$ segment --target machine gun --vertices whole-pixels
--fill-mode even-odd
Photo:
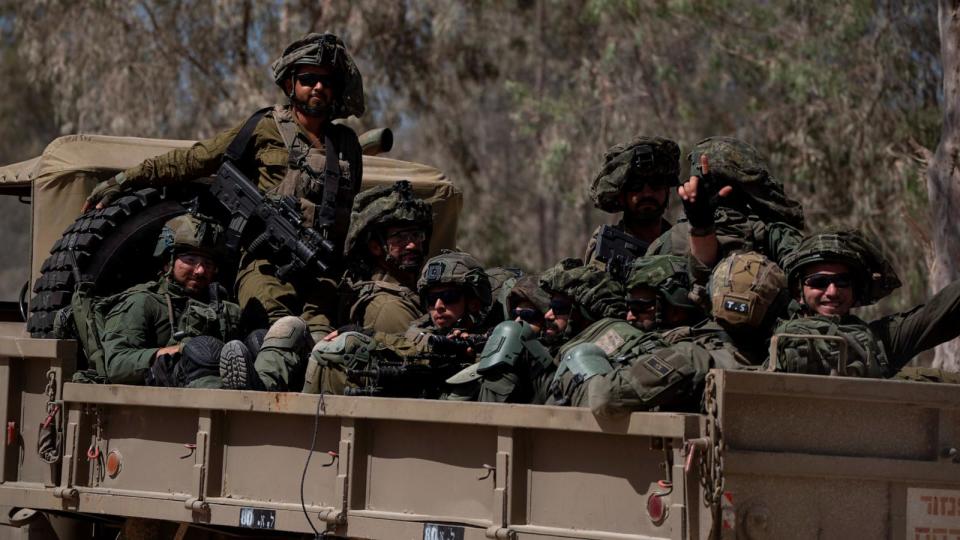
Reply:
[[[277,199],[264,196],[250,180],[230,161],[226,160],[221,166],[211,187],[211,192],[231,216],[227,232],[227,249],[237,251],[244,235],[252,235],[246,230],[251,221],[258,221],[262,226],[247,249],[253,253],[265,248],[268,256],[286,261],[278,266],[277,277],[285,281],[289,276],[311,266],[322,273],[329,271],[331,258],[336,256],[334,244],[312,228],[303,226],[298,202],[295,198],[288,196]]]
[[[620,281],[626,280],[628,267],[633,260],[644,255],[650,243],[639,239],[611,225],[604,225],[600,228],[594,253],[596,259],[606,264],[606,271]]]

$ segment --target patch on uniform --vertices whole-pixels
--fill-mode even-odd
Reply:
[[[427,269],[425,276],[427,283],[431,283],[439,281],[442,277],[445,269],[445,265],[442,261],[431,262]]]
[[[673,371],[674,368],[655,355],[650,355],[643,363],[644,366],[651,371],[661,377],[665,377]]]
[[[624,338],[614,330],[610,329],[594,343],[609,356],[612,355],[614,351],[618,350],[625,342]]]
[[[724,298],[723,305],[724,309],[727,311],[746,314],[749,313],[749,304],[745,302],[727,297],[728,298]]]

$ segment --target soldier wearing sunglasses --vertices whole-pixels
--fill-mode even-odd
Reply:
[[[681,326],[691,326],[706,317],[701,308],[690,299],[689,294],[691,288],[686,258],[674,255],[656,255],[636,259],[631,266],[626,281],[627,292],[626,302],[628,310],[626,320],[638,328],[649,331],[660,331]]]
[[[238,168],[264,193],[299,198],[304,224],[319,230],[341,250],[349,223],[352,201],[360,187],[362,175],[362,150],[356,135],[348,126],[332,123],[337,119],[362,115],[365,109],[362,79],[342,40],[335,35],[311,33],[290,44],[272,65],[273,79],[285,96],[285,104],[259,111],[250,119],[255,122],[244,150],[234,160]],[[336,284],[342,268],[335,259],[328,276],[300,276],[288,282],[280,280],[272,263],[251,253],[245,253],[241,258],[236,287],[245,322],[251,328],[265,328],[287,316],[301,317],[316,338],[326,335],[333,327],[338,306]],[[148,160],[97,185],[85,203],[84,210],[104,207],[123,193],[146,187],[160,188],[216,174],[230,146],[247,122],[240,122],[233,127],[188,148],[175,150]],[[328,162],[325,156],[338,156]]]
[[[596,265],[584,266],[580,259],[565,259],[543,273],[540,278],[536,304],[547,310],[542,319],[532,321],[520,317],[526,313],[519,312],[517,319],[501,323],[495,327],[479,357],[479,362],[447,380],[455,386],[455,392],[447,398],[491,402],[532,403],[546,403],[548,387],[556,367],[553,359],[560,347],[592,323],[610,317],[622,318],[624,310],[622,286]]]
[[[916,355],[960,335],[960,282],[952,283],[931,298],[927,303],[906,311],[868,322],[851,313],[852,308],[870,305],[888,295],[901,285],[896,272],[875,246],[857,231],[837,231],[807,236],[784,261],[792,294],[802,307],[801,316],[781,323],[775,330],[779,337],[773,367],[778,371],[814,374],[833,374],[872,377],[890,377],[896,375]],[[846,343],[846,365],[843,373],[839,372],[840,345],[835,341],[791,336],[842,336]]]

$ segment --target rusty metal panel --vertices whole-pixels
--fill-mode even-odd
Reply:
[[[99,457],[91,460],[86,452],[82,458],[91,462],[90,473],[87,478],[74,479],[78,486],[111,490],[128,490],[185,496],[196,493],[197,489],[193,476],[194,450],[191,446],[197,441],[198,411],[190,409],[158,409],[136,406],[125,407],[111,406],[97,406],[87,408],[86,421],[88,425],[94,425],[98,414],[102,423],[102,438],[80,446],[95,445],[99,450]],[[120,455],[121,467],[114,478],[105,469],[107,459],[112,452]]]

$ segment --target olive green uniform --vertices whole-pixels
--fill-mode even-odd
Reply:
[[[861,376],[892,377],[918,353],[960,336],[960,280],[947,286],[927,302],[910,310],[867,322],[853,315],[838,317],[814,316],[798,318],[783,322],[775,330],[775,334],[815,334],[845,337],[848,344],[848,366],[858,362]],[[798,339],[782,341],[778,352],[777,371],[815,374],[829,374],[837,365],[836,346],[830,342]]]
[[[278,107],[263,116],[253,131],[247,151],[240,162],[241,168],[263,193],[299,197],[306,222],[312,225],[323,188],[322,181],[305,173],[308,169],[317,172],[324,172],[323,144],[317,149],[308,133],[294,121],[290,106]],[[265,327],[287,315],[301,316],[315,333],[326,333],[333,329],[336,308],[336,284],[331,279],[300,275],[285,283],[276,277],[277,267],[268,261],[245,253],[241,261],[237,281],[237,295],[249,327]],[[158,187],[216,174],[228,147],[240,130],[241,124],[185,149],[179,149],[151,159],[123,173],[122,185],[125,190],[151,186]],[[361,150],[352,130],[344,126],[331,124],[328,133],[341,154],[340,167],[348,185],[341,185],[337,195],[337,214],[333,237],[339,253],[349,221],[350,206],[353,196],[359,189],[362,172]],[[296,169],[297,156],[305,156],[308,168]]]
[[[103,338],[107,379],[110,383],[133,384],[144,384],[145,374],[149,370],[158,349],[180,343],[187,338],[203,335],[211,336],[226,341],[240,336],[239,324],[240,314],[239,306],[231,302],[208,303],[205,298],[195,298],[186,294],[182,287],[165,279],[136,286],[124,292],[106,316]],[[219,387],[219,377],[205,377],[193,382],[190,386],[209,387]],[[183,331],[184,337],[178,340],[173,335]]]
[[[735,345],[729,335],[713,321],[708,321],[688,329],[686,336],[669,346],[638,356],[628,356],[629,361],[616,367],[609,373],[590,379],[587,384],[577,388],[571,399],[571,405],[591,408],[597,415],[610,415],[619,412],[646,410],[698,411],[705,378],[710,369],[747,369],[761,364],[764,357],[762,349],[749,354]],[[675,340],[668,335],[664,341]]]
[[[717,239],[719,245],[718,260],[735,251],[753,251],[761,253],[778,262],[798,245],[803,235],[801,231],[784,222],[765,223],[755,214],[747,214],[731,208],[720,207],[715,210],[714,215]],[[685,256],[690,253],[689,239],[690,235],[690,225],[685,221],[681,221],[654,241],[647,250],[646,255],[660,255],[669,254]]]
[[[349,286],[354,295],[349,312],[349,321],[370,330],[386,333],[404,333],[412,323],[423,315],[419,298],[415,292],[402,284],[388,272],[382,270],[373,274],[369,280],[350,283]]]

